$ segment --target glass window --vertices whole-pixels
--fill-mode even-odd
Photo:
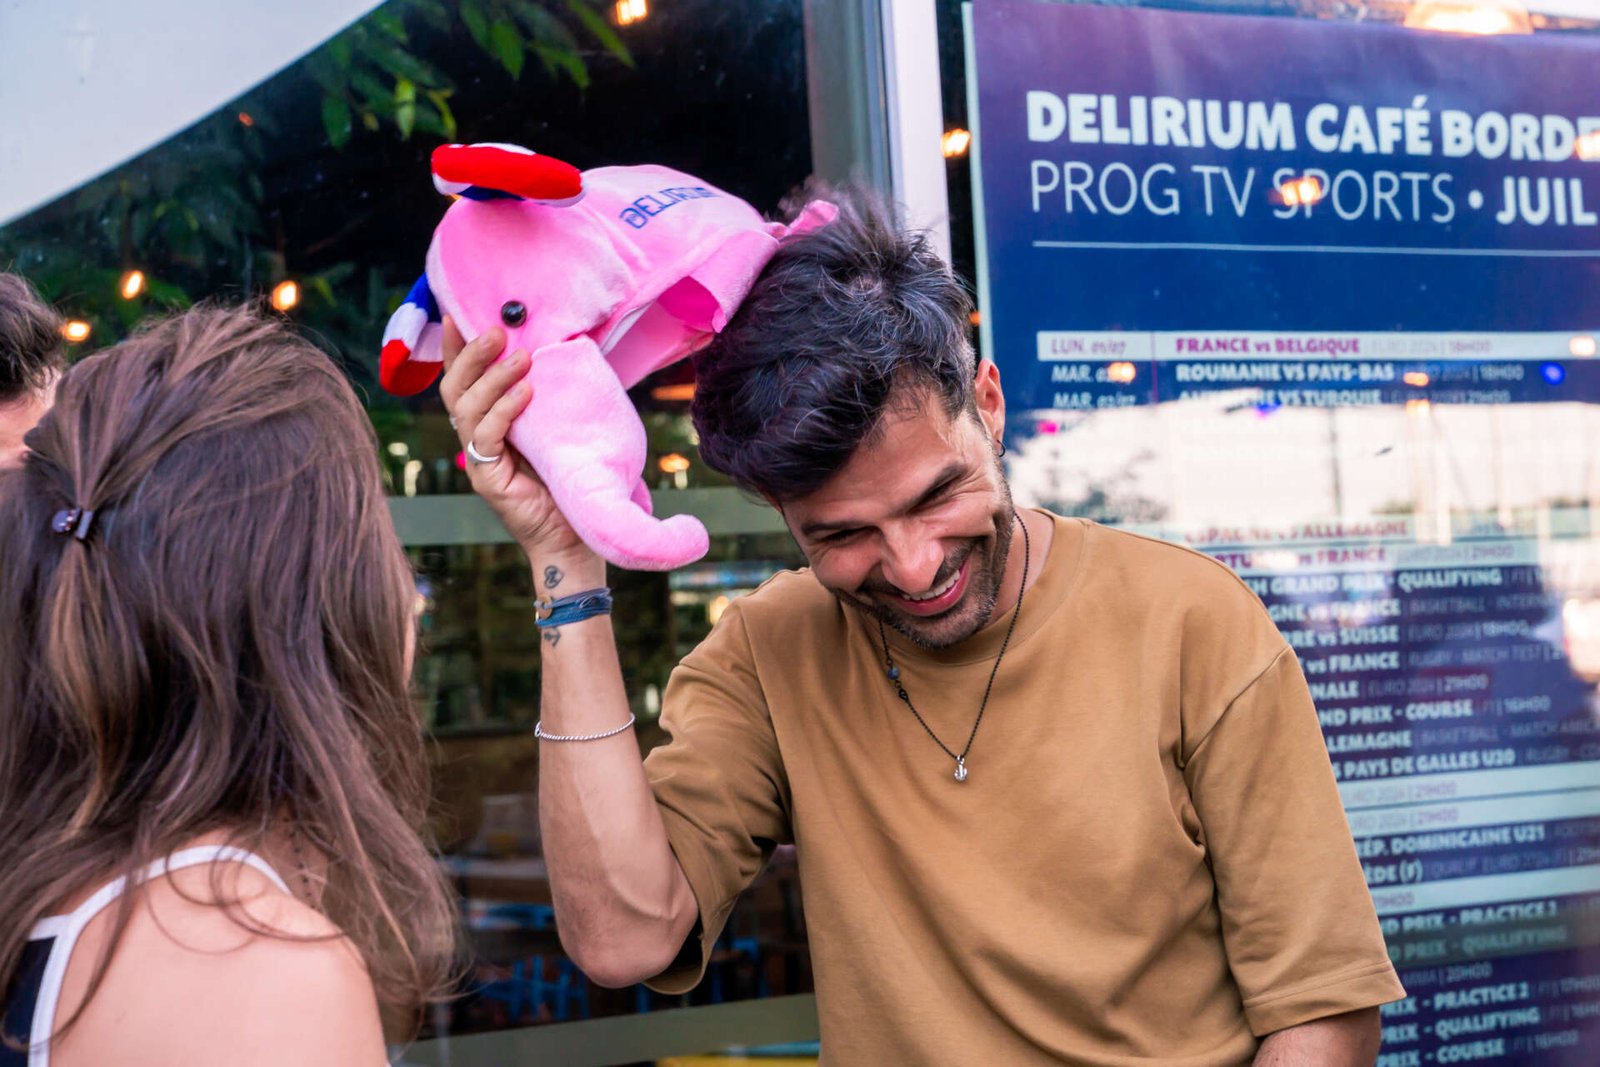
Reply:
[[[431,233],[448,202],[432,186],[428,154],[441,142],[517,143],[580,166],[654,162],[686,170],[768,212],[812,170],[803,3],[786,0],[732,6],[707,0],[462,0],[389,0],[263,82],[127,162],[0,227],[0,262],[25,275],[88,332],[74,347],[79,354],[116,341],[146,316],[204,299],[260,298],[302,326],[341,362],[365,399],[379,437],[396,520],[417,572],[423,631],[415,694],[435,752],[439,845],[460,892],[473,961],[459,998],[435,1011],[424,1039],[794,994],[793,1006],[751,1022],[681,1023],[662,1054],[740,1043],[766,1024],[774,1042],[815,1036],[810,971],[792,850],[781,850],[737,910],[702,986],[681,999],[591,986],[564,955],[555,933],[536,814],[539,665],[527,562],[469,488],[455,436],[434,389],[412,400],[390,397],[377,386],[377,353],[386,322],[422,270]],[[644,750],[665,739],[656,721],[668,672],[732,599],[801,559],[778,521],[701,465],[687,414],[693,377],[684,363],[650,377],[632,392],[649,432],[649,479],[658,515],[691,509],[714,533],[707,559],[671,575],[613,571],[619,651]],[[542,1062],[627,1062],[643,1054],[603,1030],[586,1032],[581,1052],[553,1053],[560,1045],[505,1045]],[[407,1054],[416,1063],[450,1054],[427,1040]],[[176,115],[193,113],[192,101],[160,101]]]
[[[950,161],[954,261],[980,285],[983,346],[1007,380],[1011,483],[1017,500],[1186,543],[1229,564],[1262,599],[1302,661],[1392,957],[1412,997],[1384,1008],[1384,1062],[1576,1063],[1593,1056],[1600,961],[1600,824],[1591,808],[1600,791],[1600,616],[1598,315],[1596,71],[1600,69],[1600,12],[1575,4],[1248,2],[1197,0],[1120,5],[939,2],[945,127],[973,130],[973,150]]]

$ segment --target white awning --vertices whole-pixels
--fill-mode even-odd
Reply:
[[[21,0],[0,0],[0,224],[26,213],[156,145],[296,60],[375,6],[370,0]]]

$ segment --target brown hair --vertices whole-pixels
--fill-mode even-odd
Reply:
[[[40,298],[26,280],[14,274],[0,272],[0,404],[10,403],[29,393],[41,392],[66,365],[61,333],[62,318],[53,308]]]
[[[0,612],[9,629],[0,646],[0,951],[0,987],[16,973],[30,927],[64,897],[139,869],[206,832],[227,829],[238,847],[257,847],[282,816],[329,859],[322,909],[362,953],[392,1031],[415,1027],[422,1002],[439,992],[450,971],[454,927],[451,895],[422,834],[430,790],[421,727],[409,696],[406,659],[416,588],[382,496],[376,437],[350,385],[327,357],[282,326],[250,311],[200,307],[79,362],[64,375],[55,407],[28,436],[29,453],[20,467],[0,475]],[[96,991],[135,903],[127,893],[88,992]],[[53,530],[54,516],[72,507],[94,511],[83,538]]]

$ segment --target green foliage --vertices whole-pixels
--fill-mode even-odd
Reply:
[[[259,153],[233,110],[212,116],[136,161],[92,182],[64,200],[0,231],[0,265],[22,272],[50,299],[93,327],[84,351],[117,341],[151,311],[188,306],[221,263],[233,279],[267,265],[255,247],[261,237]],[[137,267],[147,275],[143,292],[129,301],[122,298],[119,285],[125,270]]]
[[[352,113],[346,101],[338,97],[324,95],[321,108],[324,127],[329,141],[335,148],[341,148],[349,141],[352,131]]]
[[[525,46],[515,25],[509,19],[497,19],[490,26],[489,34],[492,52],[513,79],[520,78],[525,56]]]
[[[397,406],[376,387],[375,340],[410,284],[410,274],[390,284],[380,269],[344,262],[306,276],[292,271],[280,250],[282,233],[268,234],[263,225],[263,136],[277,131],[272,93],[260,93],[238,100],[149,152],[0,231],[0,269],[17,269],[73,317],[89,322],[92,332],[81,352],[115,343],[148,314],[187,306],[200,296],[260,295],[294,272],[302,287],[302,304],[293,312],[330,351],[347,353],[347,371],[373,404]],[[290,70],[314,83],[322,133],[335,151],[387,130],[406,141],[419,134],[454,141],[459,125],[450,103],[457,87],[448,74],[413,49],[413,31],[439,36],[461,31],[513,80],[521,77],[530,53],[550,79],[568,79],[581,90],[590,84],[589,56],[599,53],[631,66],[632,56],[601,14],[605,0],[390,0],[331,38]],[[123,271],[137,267],[147,275],[143,292],[129,301],[119,295]]]
[[[324,128],[331,146],[342,149],[350,141],[356,118],[370,132],[390,123],[403,140],[420,131],[447,139],[455,137],[457,125],[448,103],[456,87],[445,73],[409,51],[408,21],[447,31],[459,24],[481,51],[494,60],[513,80],[520,80],[530,53],[538,59],[548,78],[569,78],[581,91],[591,83],[585,40],[631,68],[634,62],[625,44],[599,12],[600,0],[561,0],[557,14],[545,5],[551,0],[460,0],[453,7],[438,0],[392,0],[340,33],[305,61],[306,69],[321,90]]]

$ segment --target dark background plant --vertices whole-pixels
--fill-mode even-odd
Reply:
[[[469,64],[514,83],[532,77],[587,90],[594,61],[634,65],[628,47],[606,21],[601,0],[391,0],[352,24],[284,72],[156,147],[0,231],[0,265],[21,272],[73,318],[89,323],[91,337],[76,348],[80,354],[117,341],[151,311],[186,306],[199,294],[263,295],[288,278],[300,286],[295,315],[347,368],[373,401],[382,402],[367,351],[414,278],[418,263],[364,256],[359,269],[350,242],[339,240],[381,208],[352,206],[342,194],[317,203],[284,202],[271,188],[306,189],[315,183],[286,181],[285,169],[339,167],[342,157],[403,161],[425,175],[425,154],[433,145],[457,139],[459,124],[450,104],[460,88],[437,57],[472,52]],[[318,220],[323,237],[305,244],[292,238],[307,216],[348,210],[346,222]],[[144,273],[144,290],[130,300],[121,296],[121,280],[130,269]],[[382,189],[356,197],[384,202]],[[316,114],[306,115],[306,100],[317,101]]]

